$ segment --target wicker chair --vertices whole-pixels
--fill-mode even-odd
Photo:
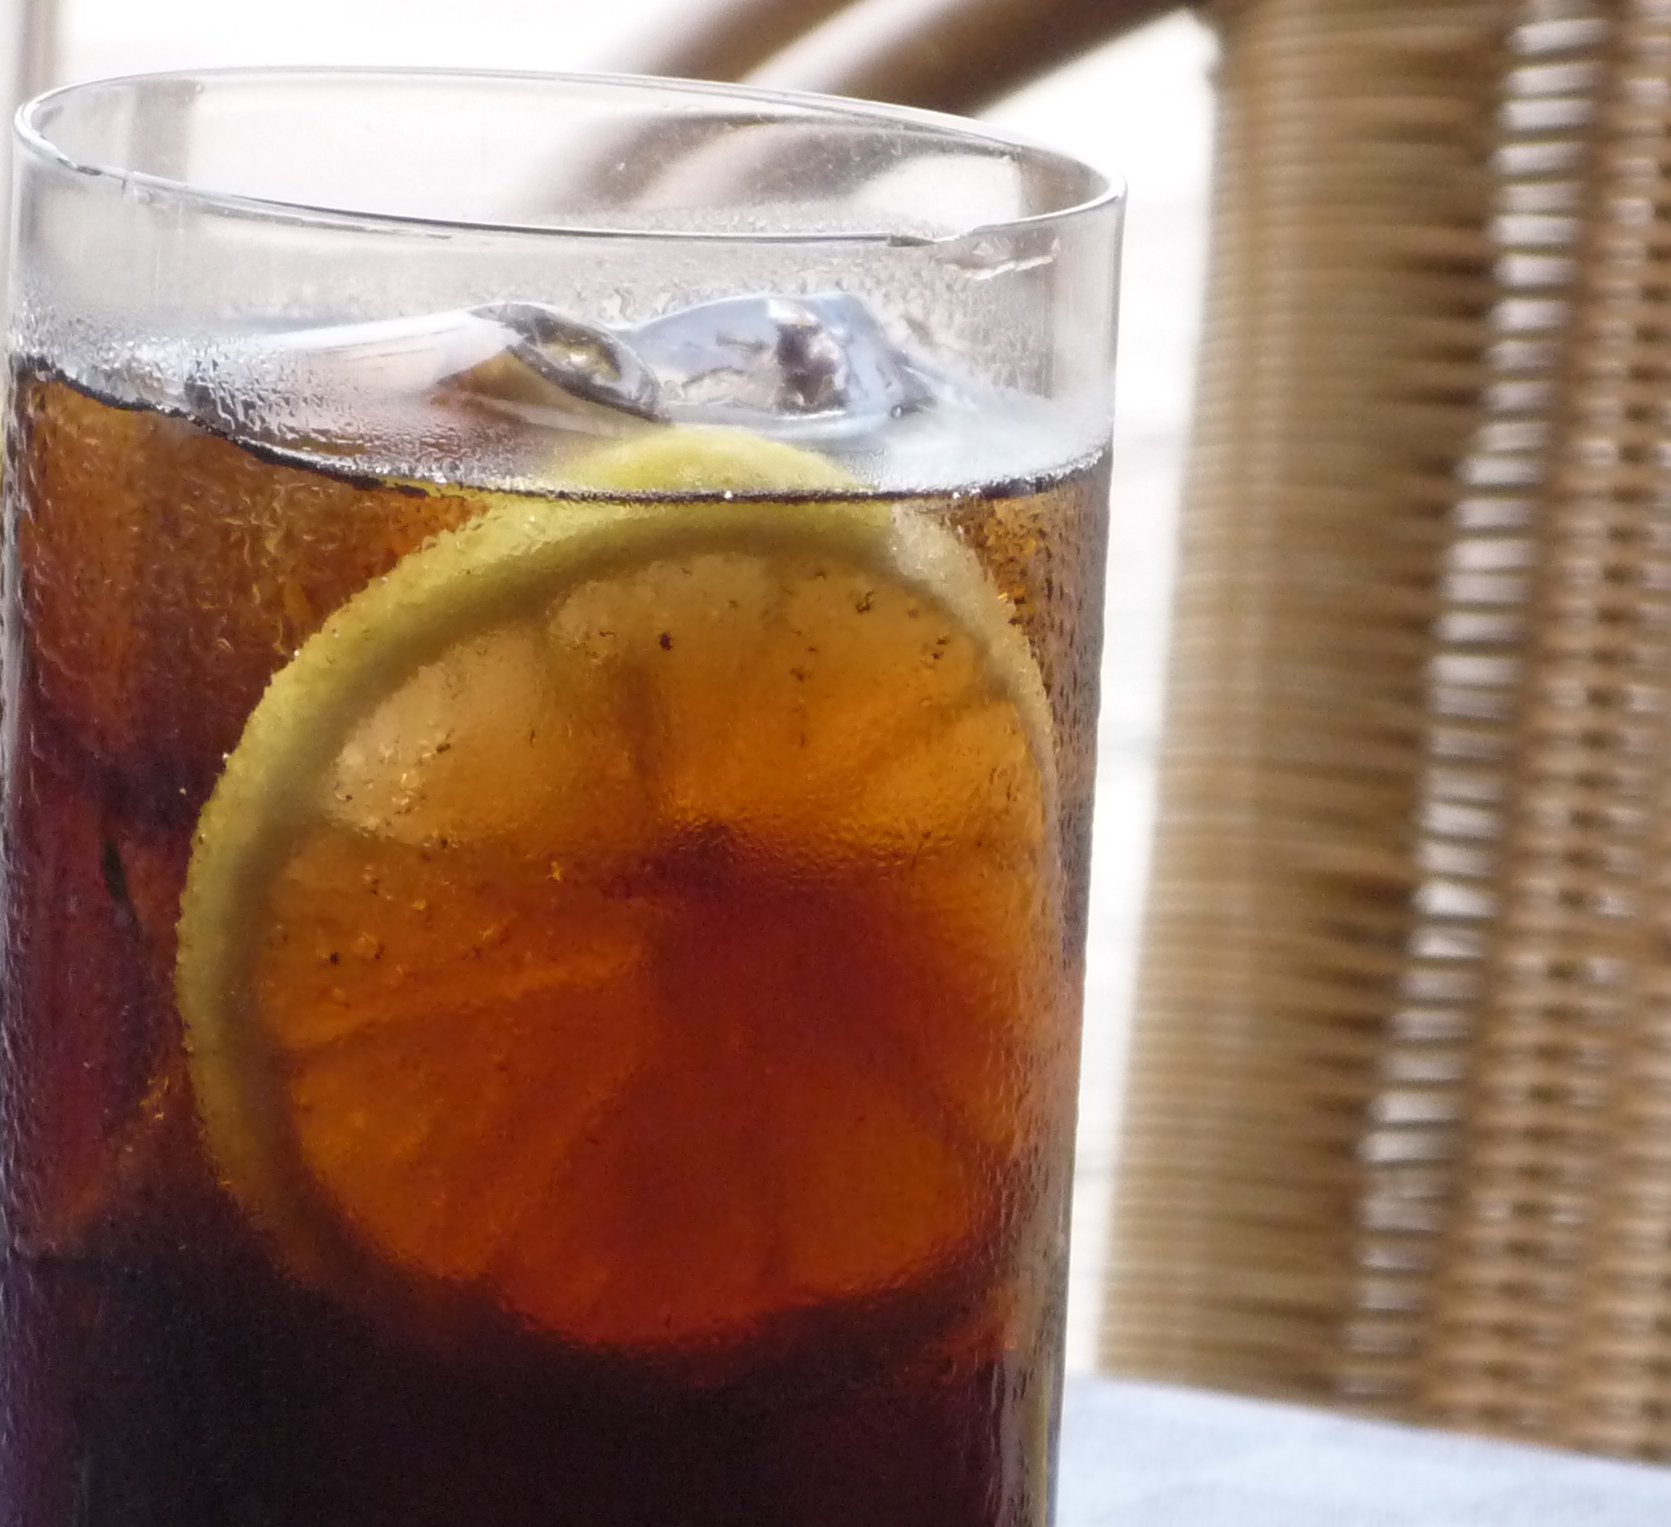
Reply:
[[[1671,6],[1664,0],[1223,0],[1214,13],[1223,47],[1214,248],[1177,596],[1162,784],[1104,1354],[1114,1370],[1622,1453],[1671,1458]],[[671,72],[757,78],[969,111],[1166,5],[1138,0],[722,1],[647,66]]]

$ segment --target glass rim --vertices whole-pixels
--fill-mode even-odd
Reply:
[[[970,239],[1079,223],[1118,209],[1126,198],[1124,182],[1059,149],[952,114],[822,93],[616,72],[558,72],[407,67],[309,66],[221,67],[144,72],[80,81],[50,89],[19,106],[12,123],[16,148],[49,168],[174,199],[198,209],[257,219],[389,230],[510,235],[539,239],[591,239],[665,244],[832,245],[948,245]],[[1078,172],[1090,194],[1064,205],[1019,217],[973,222],[952,232],[933,235],[878,229],[720,231],[690,228],[650,229],[589,223],[529,223],[384,212],[208,188],[180,179],[73,155],[54,142],[42,119],[64,103],[117,88],[180,86],[194,82],[260,85],[351,81],[489,86],[506,85],[634,91],[736,102],[778,112],[885,128],[890,122],[914,127],[948,141],[1014,153],[1025,162]]]

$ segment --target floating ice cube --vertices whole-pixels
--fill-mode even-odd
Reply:
[[[462,430],[461,410],[499,414],[542,429],[593,432],[619,417],[656,418],[656,381],[612,333],[536,305],[519,303],[401,318],[259,334],[211,350],[192,367],[184,387],[185,406],[205,423],[245,439],[319,448],[365,442],[380,429],[418,427],[420,414],[446,434],[448,414]]]
[[[836,293],[804,297],[757,295],[721,299],[664,315],[622,333],[660,383],[661,411],[669,420],[730,424],[776,434],[855,434],[869,432],[932,401],[933,390],[924,372],[890,340],[869,308],[853,295]]]
[[[631,346],[607,328],[574,319],[551,308],[532,303],[507,303],[472,311],[470,317],[498,324],[509,341],[489,358],[462,371],[451,373],[442,384],[479,398],[509,404],[526,420],[559,428],[574,421],[577,413],[590,407],[646,420],[659,418],[657,381]]]

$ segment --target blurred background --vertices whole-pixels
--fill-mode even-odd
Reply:
[[[1177,14],[1109,46],[992,109],[986,118],[998,126],[1048,143],[1127,180],[1130,196],[1122,306],[1114,491],[1079,1161],[1069,1317],[1069,1368],[1093,1366],[1138,921],[1146,871],[1177,499],[1204,262],[1214,40],[1194,18]],[[281,4],[229,4],[224,0],[59,0],[56,82],[147,70],[221,65],[350,64],[557,70],[610,69],[629,63],[669,19],[688,11],[688,0],[289,0]]]

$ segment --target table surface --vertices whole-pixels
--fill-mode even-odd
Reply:
[[[1306,1409],[1161,1386],[1083,1379],[1069,1386],[1064,1422],[1058,1527],[1651,1527],[1671,1522],[1671,1470],[1346,1418]]]

